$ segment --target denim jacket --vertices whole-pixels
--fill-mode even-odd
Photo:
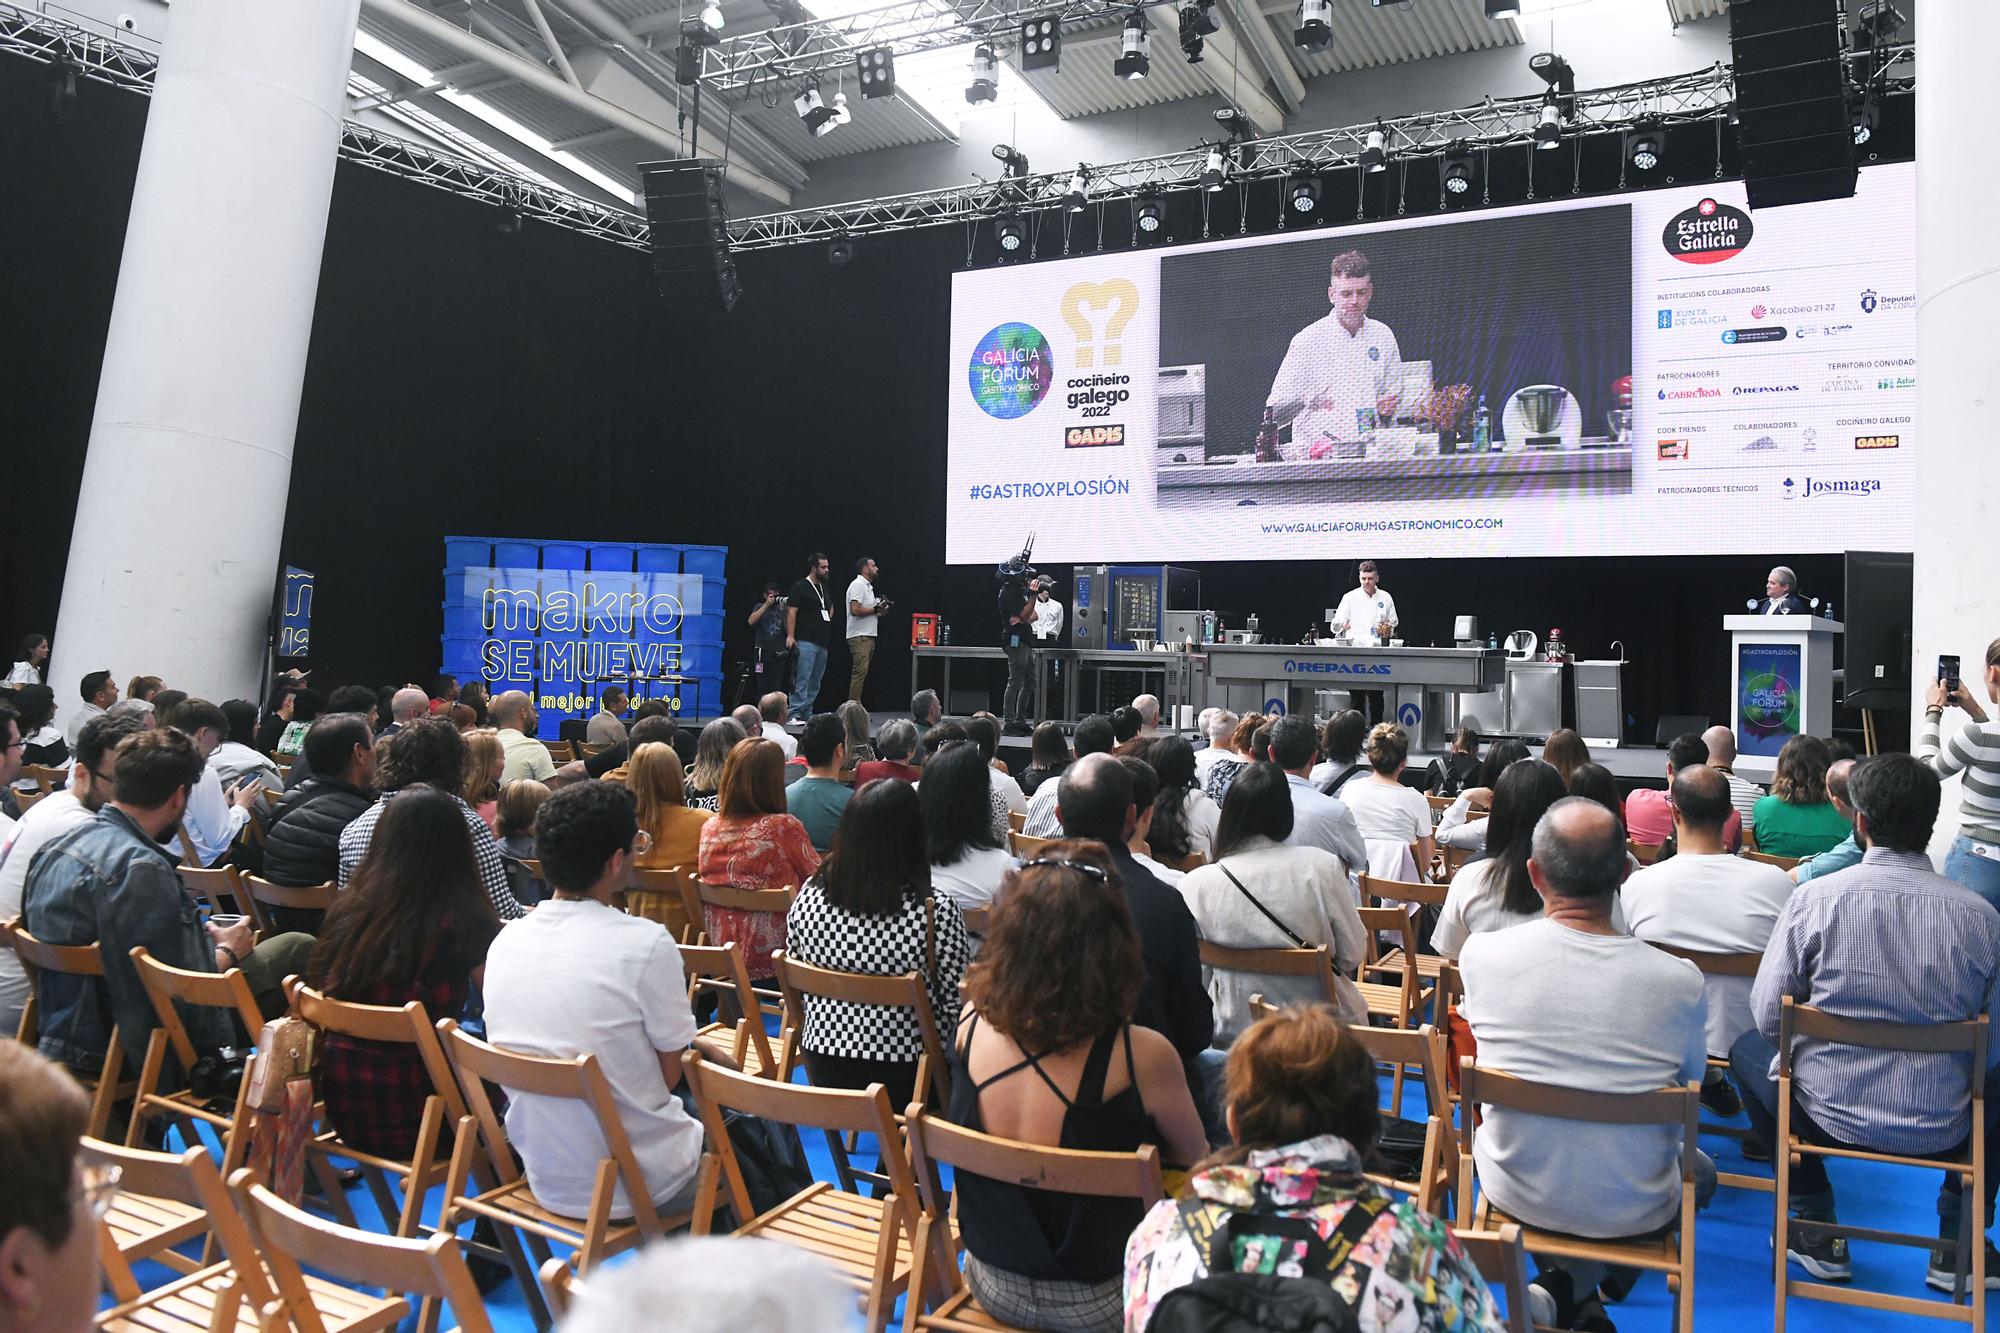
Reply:
[[[170,856],[123,812],[108,804],[93,818],[40,848],[30,865],[24,891],[24,925],[38,939],[54,945],[100,945],[106,976],[101,980],[44,973],[38,979],[40,1050],[45,1057],[94,1074],[102,1068],[114,1022],[122,1037],[128,1068],[136,1075],[159,1020],[129,955],[134,946],[144,946],[157,961],[185,970],[214,972],[214,949],[190,896],[184,891]],[[226,1013],[205,1007],[181,1011],[197,1051],[212,1050],[233,1040],[233,1027]]]

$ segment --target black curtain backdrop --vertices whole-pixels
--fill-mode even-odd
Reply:
[[[908,690],[907,611],[941,611],[959,643],[985,642],[993,615],[990,569],[942,565],[949,275],[965,260],[966,233],[955,226],[860,242],[851,268],[831,269],[818,245],[738,257],[746,294],[734,314],[671,307],[655,294],[647,256],[531,223],[513,240],[498,234],[498,211],[343,162],[336,179],[288,505],[283,559],[317,574],[313,666],[319,683],[422,681],[438,666],[444,534],[713,543],[729,546],[729,660],[745,655],[747,611],[764,578],[796,579],[810,550],[829,551],[841,587],[862,554],[881,561],[883,590],[898,601],[876,655],[867,701],[876,708],[902,707]],[[0,647],[54,624],[147,102],[84,81],[75,119],[54,123],[43,66],[0,60],[0,348],[0,439],[12,501],[0,540]],[[1628,559],[1466,560],[1441,557],[1385,565],[1410,642],[1446,642],[1456,612],[1498,629],[1560,627],[1580,655],[1599,656],[1618,638],[1627,649],[1628,738],[1649,743],[1660,712],[1725,714],[1728,669],[1719,618],[1759,591],[1770,555]],[[1206,564],[1204,599],[1228,617],[1257,612],[1267,633],[1294,633],[1355,581],[1349,562]],[[1806,593],[1839,596],[1840,559],[1793,556]],[[843,698],[848,662],[837,649],[822,704]],[[230,522],[224,505],[171,524]],[[108,663],[123,678],[153,664]]]

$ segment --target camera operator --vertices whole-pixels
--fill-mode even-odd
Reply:
[[[766,581],[761,599],[749,613],[748,622],[754,629],[753,670],[755,677],[754,698],[776,690],[789,694],[794,654],[786,648],[786,600],[778,582]]]
[[[1002,705],[1007,734],[1028,735],[1032,729],[1028,713],[1031,702],[1034,649],[1032,626],[1036,616],[1037,595],[1044,581],[1029,564],[1027,550],[995,570],[999,585],[997,608],[1002,622],[1001,641],[1008,663],[1008,676]]]

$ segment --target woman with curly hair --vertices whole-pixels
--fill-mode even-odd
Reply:
[[[1826,785],[1826,774],[1833,761],[1824,740],[1800,733],[1786,742],[1778,757],[1771,793],[1758,800],[1746,825],[1753,830],[1759,852],[1791,857],[1815,856],[1831,850],[1848,836],[1851,827],[1831,802]]]

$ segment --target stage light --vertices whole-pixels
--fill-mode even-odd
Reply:
[[[1201,63],[1206,40],[1199,28],[1200,5],[1197,0],[1180,6],[1178,36],[1179,46],[1187,62],[1191,64]]]
[[[1319,51],[1330,47],[1332,40],[1331,22],[1332,12],[1332,0],[1301,0],[1299,24],[1294,33],[1295,45],[1302,50]]]
[[[1191,21],[1196,33],[1204,37],[1218,33],[1221,25],[1213,13],[1215,0],[1183,0],[1181,11],[1184,28]]]
[[[965,99],[968,104],[996,101],[997,95],[997,57],[994,47],[989,43],[982,42],[975,46],[972,61],[972,79],[965,92]]]
[[[835,127],[834,111],[826,107],[817,86],[807,85],[800,89],[794,98],[795,110],[808,131],[816,137],[823,137]]]
[[[725,26],[724,17],[715,0],[710,0],[702,6],[699,15],[701,24],[710,31],[719,33]]]
[[[1010,256],[1019,252],[1026,243],[1026,232],[1019,217],[1015,215],[1009,214],[996,219],[995,223],[998,246],[1003,254]]]
[[[1489,20],[1496,20],[1506,18],[1519,18],[1521,11],[1521,0],[1485,0],[1485,17]]]
[[[720,44],[721,38],[718,30],[710,28],[698,17],[688,17],[680,21],[680,36],[683,45],[689,45],[699,48],[712,47]]]
[[[1853,143],[1857,146],[1867,145],[1880,127],[1879,107],[1872,97],[1866,97],[1853,106],[1850,115]]]
[[[1449,146],[1443,158],[1442,171],[1442,187],[1448,197],[1464,197],[1471,191],[1475,172],[1475,160],[1472,153],[1462,140]]]
[[[1026,70],[1059,70],[1062,40],[1060,16],[1046,15],[1023,21],[1019,31],[1021,69]]]
[[[1537,150],[1552,150],[1560,145],[1562,138],[1560,118],[1554,89],[1550,89],[1545,95],[1534,132]]]
[[[1121,38],[1121,53],[1114,62],[1114,72],[1117,77],[1130,81],[1144,79],[1148,75],[1150,67],[1149,50],[1149,36],[1144,15],[1135,11],[1125,22]]]
[[[1379,119],[1377,127],[1368,132],[1365,145],[1360,155],[1359,160],[1364,169],[1371,173],[1385,171],[1387,162],[1386,133]]]
[[[851,123],[852,117],[844,92],[837,92],[833,106],[833,124],[837,126],[844,126]]]
[[[1664,132],[1658,126],[1641,126],[1625,133],[1624,140],[1626,157],[1631,166],[1642,171],[1652,171],[1660,167],[1664,154]]]
[[[992,155],[1003,164],[1003,179],[1023,178],[1029,174],[1029,161],[1025,154],[1008,145],[998,144],[992,147]]]
[[[1907,21],[1890,0],[1865,0],[1858,10],[1858,26],[1855,36],[1856,44],[1864,48],[1894,40],[1904,29]]]
[[[507,214],[496,226],[497,234],[508,240],[518,240],[522,233],[524,225],[524,216],[517,210],[509,210]]]
[[[858,79],[863,97],[869,99],[892,96],[896,91],[895,69],[892,49],[885,45],[861,52],[856,60]]]
[[[1207,154],[1204,168],[1199,179],[1203,188],[1210,192],[1221,191],[1228,176],[1228,161],[1220,146],[1211,146]]]
[[[1318,210],[1322,195],[1321,185],[1316,175],[1305,175],[1293,179],[1288,189],[1288,206],[1292,211],[1301,215],[1309,215]]]
[[[855,252],[854,242],[851,238],[843,234],[830,242],[827,251],[827,258],[830,265],[835,268],[845,268],[852,262]]]
[[[1080,163],[1069,181],[1064,197],[1064,203],[1069,212],[1082,212],[1086,207],[1088,195],[1088,176],[1086,167]]]
[[[1155,236],[1163,230],[1166,219],[1165,203],[1156,190],[1149,188],[1140,194],[1135,203],[1134,219],[1136,231],[1143,237]]]

